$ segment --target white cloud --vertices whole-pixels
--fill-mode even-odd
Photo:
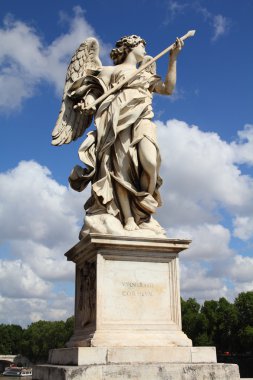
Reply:
[[[231,23],[230,19],[220,14],[215,14],[211,12],[206,8],[201,5],[197,2],[193,2],[195,3],[191,4],[194,11],[202,15],[205,21],[209,23],[212,27],[213,33],[211,40],[214,42],[215,41],[222,36],[227,35],[230,29]]]
[[[180,255],[182,263],[185,268],[182,272],[181,281],[184,297],[194,296],[200,301],[205,299],[218,298],[222,295],[231,299],[241,291],[250,289],[253,283],[240,281],[236,278],[234,266],[238,266],[238,257],[235,261],[236,251],[231,249],[231,234],[244,240],[253,238],[252,216],[253,212],[253,178],[249,174],[243,174],[239,167],[242,162],[242,156],[241,152],[250,151],[251,128],[247,126],[237,134],[242,138],[229,144],[221,139],[216,133],[203,132],[196,126],[190,126],[183,122],[176,120],[170,120],[166,124],[156,121],[162,157],[162,168],[161,173],[164,180],[162,191],[164,205],[159,212],[159,219],[164,227],[167,227],[169,238],[190,238],[192,242],[189,249]],[[251,156],[243,154],[243,163],[251,162]]]
[[[206,300],[214,299],[218,299],[221,297],[227,297],[229,293],[227,287],[224,283],[222,278],[214,277],[209,274],[207,269],[202,266],[196,262],[186,265],[181,262],[180,267],[181,287],[182,293],[182,297],[185,299],[192,297],[197,298],[198,302],[202,303]]]
[[[200,3],[196,1],[192,3],[188,2],[183,3],[175,0],[169,0],[166,5],[166,17],[164,23],[166,25],[171,22],[180,15],[184,14],[186,9],[191,10],[191,9],[195,12],[201,14],[204,19],[212,28],[213,34],[211,40],[215,41],[222,36],[228,34],[231,24],[230,19],[220,14],[215,14],[211,12],[205,7],[203,7]]]
[[[50,249],[59,244],[64,245],[73,244],[73,236],[77,236],[78,232],[78,218],[76,198],[80,199],[80,208],[82,201],[82,196],[69,190],[52,179],[50,172],[46,167],[43,167],[37,163],[32,161],[27,162],[21,161],[17,167],[5,173],[0,174],[0,179],[1,193],[0,197],[1,207],[1,219],[0,240],[12,239],[27,240],[32,239],[38,243],[46,244]],[[73,203],[74,209],[72,208]]]
[[[31,240],[15,240],[10,243],[12,253],[15,257],[19,257],[25,262],[29,262],[29,266],[36,274],[42,278],[47,281],[74,281],[74,264],[66,261],[64,254],[71,246],[66,244],[64,245],[61,241],[58,245],[56,242],[53,248],[49,248],[45,245],[36,242]],[[73,235],[74,240],[73,244],[78,242],[78,230],[77,233]],[[65,231],[65,226],[63,226],[61,230]]]
[[[224,35],[228,33],[230,27],[230,23],[228,19],[220,14],[216,15],[215,14],[212,18],[213,27],[214,29],[214,33],[212,39],[214,41],[216,41],[219,37]]]
[[[1,227],[0,239],[3,242],[8,242],[13,256],[21,259],[28,264],[32,270],[45,280],[65,280],[73,279],[73,268],[63,255],[72,246],[77,242],[79,232],[82,222],[80,219],[82,215],[83,204],[88,195],[89,189],[81,193],[75,192],[57,183],[51,176],[50,171],[46,168],[33,161],[22,161],[16,168],[0,175],[0,185],[1,189],[0,202]]]
[[[2,90],[0,97],[0,111],[14,110],[20,107],[21,103],[26,99],[31,97],[34,93],[34,87],[38,81],[35,79],[30,77],[28,73],[23,71],[21,68],[14,64],[11,64],[11,66],[0,69],[0,85]]]
[[[242,217],[237,216],[234,220],[234,236],[239,238],[242,240],[246,240],[250,239],[253,235],[253,217],[247,216],[240,216]]]
[[[63,294],[57,294],[57,296],[49,301],[44,299],[32,298],[20,298],[22,299],[14,298],[7,298],[0,296],[0,323],[12,323],[21,325],[26,327],[27,323],[35,322],[39,320],[64,320],[73,314],[73,298],[67,296]]]
[[[180,280],[182,291],[182,297],[186,299],[190,297],[194,297],[201,303],[208,299],[218,299],[221,297],[226,297],[232,300],[235,294],[235,288],[228,289],[227,282],[232,279],[231,268],[228,269],[228,265],[233,259],[234,252],[230,247],[230,231],[220,224],[213,225],[211,224],[202,224],[195,226],[184,226],[168,230],[168,236],[175,238],[185,238],[192,239],[189,249],[180,253],[180,265],[181,273]]]
[[[69,32],[58,37],[51,44],[47,45],[35,29],[21,21],[17,20],[10,16],[5,17],[2,30],[0,28],[0,43],[1,47],[0,56],[0,82],[1,86],[0,105],[0,111],[14,110],[20,107],[25,99],[30,98],[36,90],[36,86],[42,81],[46,81],[54,85],[58,94],[61,93],[64,84],[67,66],[75,50],[87,37],[92,36],[99,38],[92,26],[86,20],[82,10],[79,6],[73,7],[73,16],[69,17],[65,16],[65,22],[69,27]],[[102,59],[108,54],[108,46],[100,40]]]
[[[234,279],[241,282],[249,282],[253,283],[253,257],[244,256],[238,255],[236,255],[234,259],[233,266],[231,272]]]
[[[157,121],[158,133],[162,156],[163,163],[162,170],[162,175],[165,181],[163,188],[166,203],[168,197],[171,204],[174,197],[177,201],[177,207],[172,207],[173,215],[166,216],[172,221],[174,217],[177,219],[177,212],[188,221],[199,223],[209,214],[209,221],[220,216],[215,212],[219,212],[219,206],[226,208],[229,212],[234,213],[251,212],[253,203],[253,179],[248,175],[243,175],[236,162],[236,144],[229,144],[221,139],[216,133],[207,132],[203,132],[196,126],[189,126],[184,122],[176,120],[170,120],[165,124],[161,122]],[[197,209],[197,213],[191,213]]]
[[[195,260],[199,260],[214,261],[218,259],[227,260],[233,253],[229,247],[230,241],[230,231],[224,227],[220,224],[213,225],[204,223],[193,227],[189,226],[178,228],[172,228],[168,230],[169,236],[172,236],[176,238],[187,238],[192,240],[190,247],[183,255],[184,259]]]
[[[244,163],[252,167],[253,163],[253,125],[251,124],[246,124],[243,130],[238,131],[238,135],[239,139],[237,142],[232,142],[232,146],[236,157],[236,161],[239,163],[244,164]]]
[[[10,261],[4,260],[0,260],[0,273],[1,295],[10,298],[29,298],[33,297],[40,298],[40,297],[45,298],[47,297],[51,290],[51,285],[40,278],[34,273],[28,265],[20,260]]]
[[[239,293],[244,292],[253,291],[253,281],[250,282],[236,283],[235,284],[236,292],[234,297],[236,297]]]
[[[166,5],[166,14],[167,12],[166,18],[164,22],[165,25],[172,21],[177,15],[184,12],[184,10],[188,5],[188,4],[180,2],[174,0],[170,0]]]
[[[74,264],[67,261],[64,253],[78,242],[78,235],[82,223],[81,218],[83,206],[87,193],[77,193],[59,184],[53,179],[49,170],[33,161],[26,162],[22,161],[16,168],[0,175],[0,185],[1,189],[0,202],[0,239],[2,243],[0,267],[0,298],[1,321],[21,321],[17,323],[26,324],[39,319],[51,319],[66,318],[73,313],[73,298],[61,293],[63,288],[60,284],[74,283]],[[13,310],[8,316],[8,312],[13,302]]]
[[[245,256],[244,256],[237,254],[230,263],[229,266],[228,270],[231,276],[231,280],[233,281],[234,285],[235,293],[236,297],[238,293],[242,292],[253,291],[253,257]]]

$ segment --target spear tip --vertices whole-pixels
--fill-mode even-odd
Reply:
[[[195,35],[196,31],[197,30],[192,30],[188,31],[182,38],[181,36],[181,40],[184,40]]]
[[[189,32],[187,33],[189,37],[194,36],[196,32],[196,30],[189,30],[191,31],[187,31]]]

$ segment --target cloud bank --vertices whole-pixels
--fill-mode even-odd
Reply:
[[[1,217],[0,234],[1,247],[0,252],[0,315],[2,321],[9,321],[17,323],[26,323],[41,319],[50,319],[66,318],[73,314],[73,298],[74,264],[68,263],[63,254],[78,241],[78,236],[82,221],[82,213],[85,193],[77,193],[57,183],[52,177],[48,169],[33,161],[23,161],[15,168],[7,172],[0,174],[0,185],[1,189],[0,202]],[[71,283],[71,296],[68,295],[67,286]],[[12,306],[12,312],[7,314]]]
[[[182,121],[170,120],[166,123],[157,121],[159,140],[163,158],[162,173],[164,180],[162,191],[165,206],[159,213],[159,217],[163,225],[167,227],[169,237],[186,238],[193,239],[190,249],[182,254],[182,272],[181,277],[183,297],[195,296],[201,301],[210,298],[217,298],[221,295],[232,298],[241,291],[253,289],[253,282],[244,272],[243,267],[251,268],[252,260],[247,254],[241,255],[232,249],[232,240],[236,238],[252,244],[253,236],[253,178],[239,167],[241,163],[252,165],[251,153],[253,148],[253,141],[252,137],[253,125],[246,125],[238,134],[238,139],[230,144],[222,140],[218,134],[202,131],[196,126],[191,126]]]

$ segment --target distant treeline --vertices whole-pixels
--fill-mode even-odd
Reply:
[[[49,349],[54,348],[63,348],[72,335],[74,327],[74,317],[70,317],[65,321],[39,321],[33,323],[24,329],[21,326],[12,324],[0,324],[0,354],[4,355],[13,354],[20,354],[28,358],[33,363],[47,362]]]
[[[217,301],[205,301],[202,306],[193,298],[188,299],[187,301],[181,300],[183,330],[192,341],[194,346],[216,346],[218,353],[241,354],[252,354],[253,348],[253,291],[240,293],[232,304],[224,298],[221,298]],[[73,333],[74,323],[74,317],[70,317],[65,321],[39,321],[33,323],[24,329],[18,325],[14,325],[0,324],[0,354],[20,354],[28,358],[31,362],[36,363],[46,361],[48,357],[48,353],[49,349],[63,347],[70,338]]]
[[[221,298],[217,301],[205,301],[201,307],[193,297],[185,301],[181,299],[182,317],[182,324],[183,330],[192,341],[194,346],[215,346],[218,354],[226,353],[233,354],[253,354],[253,291],[240,293],[233,303],[228,302],[225,298]]]

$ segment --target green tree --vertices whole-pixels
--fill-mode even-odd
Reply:
[[[217,312],[216,329],[214,337],[214,341],[216,348],[217,346],[217,351],[224,352],[228,351],[231,352],[236,352],[236,338],[235,338],[237,331],[238,318],[237,313],[235,306],[224,298],[220,298],[218,302]]]
[[[209,342],[209,345],[215,345],[215,339],[217,332],[217,327],[218,307],[218,301],[211,300],[209,301],[205,301],[202,307],[201,308],[201,314],[204,315],[207,321],[207,334]]]
[[[25,331],[23,337],[21,353],[29,358],[33,363],[46,361],[48,357],[48,353],[49,349],[56,348],[60,348],[64,347],[66,343],[70,336],[71,326],[71,318],[67,322],[67,327],[64,321],[56,321],[52,322],[48,321],[39,321],[31,324]]]
[[[65,323],[66,332],[66,336],[65,340],[66,339],[65,343],[70,339],[73,334],[74,330],[74,316],[72,316],[68,318]]]
[[[253,290],[248,292],[243,292],[239,294],[234,303],[237,313],[238,317],[237,332],[237,342],[238,352],[242,353],[249,352],[253,353]]]
[[[182,329],[190,339],[192,339],[194,345],[196,346],[209,345],[209,342],[207,334],[207,321],[204,315],[200,315],[200,306],[194,298],[189,298],[187,301],[181,300],[182,318]]]
[[[6,355],[19,353],[20,348],[20,344],[22,340],[23,332],[23,330],[21,326],[12,324],[1,324],[0,327],[0,353]]]
[[[253,327],[251,326],[247,326],[243,328],[242,328],[239,333],[239,337],[242,349],[244,353],[252,353],[253,347]]]
[[[200,309],[200,306],[194,298],[190,298],[186,301],[185,302],[182,298],[181,301],[182,323],[182,328],[183,330],[190,339],[194,339],[195,337],[196,328],[195,330],[196,319]]]
[[[239,294],[234,303],[237,310],[238,314],[239,321],[241,326],[246,326],[248,325],[253,326],[253,291],[249,291],[247,292],[243,292]]]

